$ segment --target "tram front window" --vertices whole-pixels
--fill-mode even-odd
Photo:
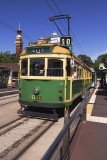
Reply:
[[[49,76],[62,77],[63,75],[63,61],[56,59],[48,59],[48,63],[47,76]]]
[[[21,65],[21,70],[22,76],[27,76],[28,72],[28,60],[26,59],[24,60],[22,60]]]
[[[45,59],[30,59],[30,76],[44,76],[44,71],[45,63]]]

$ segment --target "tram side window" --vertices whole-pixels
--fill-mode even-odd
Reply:
[[[28,72],[28,60],[26,59],[24,60],[22,60],[21,65],[21,70],[22,76],[27,76]]]
[[[83,68],[81,71],[81,78],[83,79],[84,78],[83,75]]]
[[[85,80],[87,78],[86,75],[86,69],[85,72]]]
[[[82,77],[82,71],[80,67],[80,80]]]
[[[70,59],[67,59],[67,65],[66,69],[67,73],[67,76],[70,76],[71,75],[70,66]]]
[[[30,76],[44,76],[44,71],[45,63],[45,59],[31,59],[30,62]]]
[[[73,75],[74,79],[77,79],[77,70],[76,66],[74,66]]]
[[[56,59],[48,59],[48,65],[47,72],[47,76],[49,76],[62,77],[63,75],[63,61]]]
[[[92,77],[92,75],[90,71],[90,80]]]
[[[80,70],[81,69],[77,68],[77,79],[80,79]]]

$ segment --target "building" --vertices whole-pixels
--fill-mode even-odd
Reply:
[[[5,87],[12,87],[14,83],[16,85],[18,84],[18,80],[19,64],[17,63],[0,63],[0,88]],[[19,28],[17,31],[16,42],[15,40],[16,48],[16,57],[22,52],[23,48],[22,36],[21,34],[22,32]]]
[[[18,85],[18,77],[19,67],[18,63],[0,63],[0,88],[5,87],[14,87]]]
[[[22,35],[21,34],[22,32],[19,28],[17,31],[16,42],[15,40],[16,48],[16,58],[19,54],[20,56],[21,51],[22,53],[23,47],[23,43],[25,42],[22,42]]]
[[[29,41],[29,45],[35,45],[45,43],[58,44],[60,43],[60,36],[55,32],[54,32],[48,37],[50,38],[46,38],[46,35],[45,38],[41,38],[36,41],[30,42]]]
[[[49,39],[49,43],[55,44],[59,44],[60,42],[60,36],[55,32],[54,32],[50,35]]]

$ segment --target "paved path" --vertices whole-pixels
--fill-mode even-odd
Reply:
[[[71,148],[71,155],[70,160],[107,160],[107,88],[99,88],[95,90],[95,91],[87,106],[87,121],[82,122],[79,127],[75,136],[72,144],[70,150]]]

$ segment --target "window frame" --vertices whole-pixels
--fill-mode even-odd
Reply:
[[[36,57],[27,57],[27,56],[24,58],[24,57],[20,59],[20,78],[23,79],[48,79],[46,80],[50,79],[51,81],[51,79],[55,80],[53,79],[58,80],[64,80],[65,79],[65,75],[64,60],[67,58],[61,57],[62,58],[56,57],[43,57],[45,56],[41,57],[43,56],[39,57],[38,56]],[[52,59],[61,60],[63,64],[62,71],[63,69],[63,76],[56,76],[58,77],[52,76],[47,76],[48,61],[48,59]],[[38,59],[43,58],[45,60],[44,75],[45,76],[30,76],[30,60],[32,59],[36,59],[37,58]],[[28,59],[28,72],[27,76],[23,76],[21,73],[21,68],[22,68],[21,64],[24,59],[27,59]]]

